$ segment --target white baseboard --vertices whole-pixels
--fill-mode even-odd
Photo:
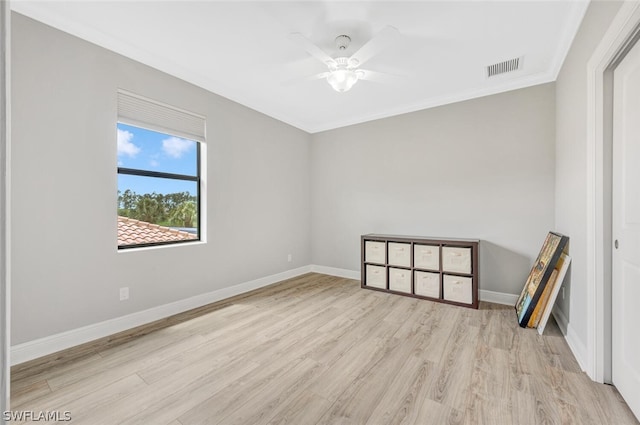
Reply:
[[[480,301],[490,302],[495,304],[510,305],[515,306],[516,303],[519,297],[519,295],[512,294],[486,290],[479,289],[479,297]]]
[[[514,294],[504,293],[486,290],[479,290],[479,299],[483,301],[507,305],[515,305],[519,296]],[[310,271],[325,274],[340,277],[359,280],[361,279],[361,272],[352,270],[316,265],[312,265]]]
[[[196,296],[116,318],[20,344],[11,347],[11,364],[15,365],[101,338],[196,308],[256,289],[311,272],[313,266],[306,266],[290,270]]]
[[[352,270],[331,267],[316,265],[311,265],[311,271],[317,273],[346,278],[350,279],[361,280],[361,272]]]
[[[587,349],[583,342],[577,337],[577,334],[564,314],[557,306],[554,306],[552,313],[561,331],[562,332],[569,347],[583,372],[586,369]]]

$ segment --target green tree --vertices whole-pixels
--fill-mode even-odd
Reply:
[[[176,206],[171,210],[169,218],[174,224],[181,227],[185,227],[192,228],[197,220],[197,207],[195,201],[186,201]]]
[[[119,197],[118,195],[119,207],[119,213],[128,216],[132,216],[132,214],[136,208],[138,202],[139,196],[134,192],[128,189],[122,193],[118,191]]]
[[[162,220],[163,213],[162,208],[158,201],[148,194],[145,194],[140,197],[135,207],[134,218],[143,221],[153,223],[157,223]]]
[[[164,200],[165,205],[167,209],[167,211],[171,211],[185,202],[190,201],[195,201],[195,197],[191,196],[188,192],[176,192],[178,193],[173,193],[165,195]]]
[[[193,196],[188,192],[180,192],[165,194],[153,192],[140,195],[128,189],[123,192],[118,189],[118,215],[129,217],[144,221],[167,226],[194,227],[197,222],[197,196]]]

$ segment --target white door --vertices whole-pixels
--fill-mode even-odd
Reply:
[[[613,257],[612,301],[612,380],[636,416],[640,418],[640,43],[637,43],[614,71],[613,171],[613,236],[614,240]]]

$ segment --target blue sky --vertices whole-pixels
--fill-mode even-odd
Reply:
[[[118,166],[153,171],[192,175],[197,175],[197,142],[124,124],[118,123],[117,128]],[[118,175],[118,189],[123,192],[128,189],[140,194],[156,192],[160,193],[189,192],[194,196],[197,192],[197,183],[193,182],[162,179],[127,175]]]

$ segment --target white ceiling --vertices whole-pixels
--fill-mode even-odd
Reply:
[[[253,1],[46,1],[12,0],[13,10],[173,75],[311,133],[376,119],[555,80],[588,5],[588,1],[352,1]],[[353,38],[347,54],[351,54],[387,25],[396,27],[401,35],[394,43],[365,64],[364,68],[396,75],[390,82],[379,83],[360,81],[347,93],[336,93],[325,80],[290,82],[297,78],[324,72],[327,67],[286,37],[293,32],[300,32],[332,56],[337,56],[333,38],[343,33]],[[516,57],[523,57],[522,70],[487,79],[486,66]]]

